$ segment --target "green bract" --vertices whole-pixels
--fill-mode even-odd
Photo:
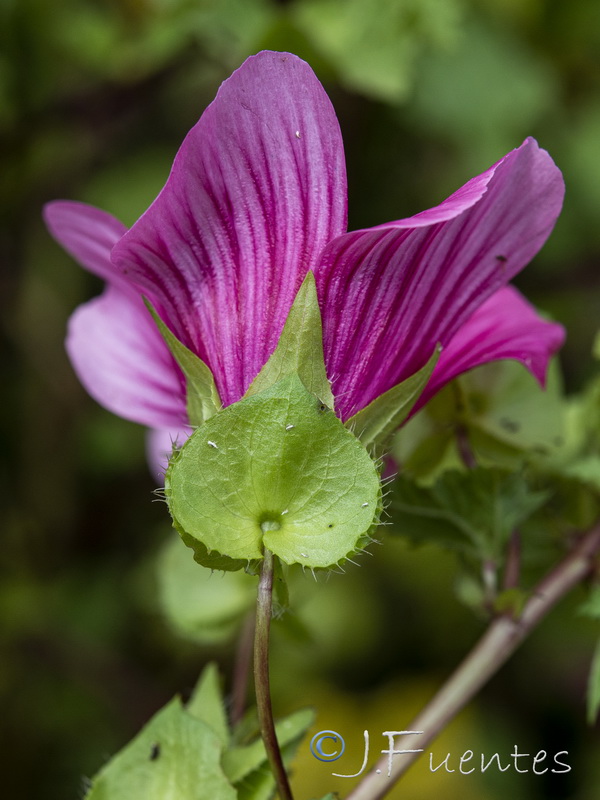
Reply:
[[[221,406],[221,402],[211,370],[199,357],[178,340],[170,330],[162,321],[150,303],[145,298],[145,303],[168,347],[171,353],[177,362],[186,379],[186,407],[189,423],[193,426],[199,425],[218,411]]]
[[[388,442],[389,438],[406,419],[425,387],[439,359],[441,350],[439,345],[426,364],[418,371],[402,382],[378,397],[352,417],[345,423],[371,452],[375,454]]]
[[[296,373],[281,379],[273,386],[228,407],[201,424],[169,465],[165,480],[166,497],[175,525],[185,542],[194,549],[197,561],[216,568],[239,568],[246,562],[261,558],[266,547],[288,564],[296,563],[312,568],[333,566],[351,554],[378,521],[381,503],[380,481],[376,466],[363,446],[323,402],[307,390]],[[227,557],[215,563],[215,555]]]

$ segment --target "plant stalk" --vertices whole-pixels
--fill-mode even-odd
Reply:
[[[272,710],[269,673],[269,649],[274,563],[273,554],[265,548],[259,578],[254,645],[254,666],[255,688],[259,725],[270,765],[276,782],[277,789],[281,800],[294,800],[276,736]]]
[[[478,643],[429,703],[409,725],[407,729],[424,732],[419,735],[407,736],[402,738],[402,749],[423,749],[435,739],[440,732],[509,658],[523,640],[565,594],[597,568],[596,558],[600,550],[600,524],[583,536],[571,552],[534,589],[519,618],[504,615],[494,620]],[[383,757],[348,796],[346,800],[378,800],[385,795],[421,754],[413,753],[397,757],[393,763],[390,777],[388,777],[388,756]]]

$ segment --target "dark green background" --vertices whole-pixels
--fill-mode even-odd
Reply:
[[[531,299],[568,327],[562,362],[569,390],[577,391],[593,370],[590,352],[600,308],[600,4],[594,0],[298,0],[281,4],[266,0],[55,0],[3,0],[0,6],[0,293],[2,312],[0,596],[1,787],[4,798],[80,798],[83,776],[91,776],[169,696],[192,687],[203,661],[214,656],[230,671],[233,647],[200,648],[177,637],[160,617],[153,574],[155,552],[170,535],[165,505],[152,503],[154,487],[145,464],[143,430],[100,409],[80,388],[63,351],[66,320],[76,305],[100,292],[100,283],[73,264],[46,234],[39,214],[44,201],[63,197],[95,203],[131,224],[159,191],[180,142],[224,79],[246,56],[265,47],[291,50],[309,61],[325,85],[339,114],[348,160],[351,229],[410,215],[435,203],[533,134],[563,170],[567,187],[565,209],[550,242],[517,282]],[[345,576],[334,576],[313,612],[320,620],[319,634],[290,643],[290,634],[276,628],[274,651],[276,705],[281,712],[306,702],[317,705],[319,728],[335,727],[324,706],[331,702],[360,739],[365,713],[379,704],[393,709],[398,685],[403,698],[426,698],[464,653],[482,625],[452,596],[454,561],[432,549],[409,551],[392,543]],[[566,798],[590,800],[599,792],[598,734],[584,725],[586,673],[596,631],[590,622],[573,618],[566,603],[489,686],[469,720],[456,729],[457,750],[569,750],[574,768],[570,775],[459,777],[437,787],[423,769],[416,797]],[[410,721],[400,709],[392,720],[382,712],[373,722],[375,733]],[[329,768],[320,772],[325,793]]]

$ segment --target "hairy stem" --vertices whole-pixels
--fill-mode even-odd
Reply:
[[[523,640],[565,594],[594,570],[596,557],[600,551],[600,525],[582,537],[572,551],[537,585],[519,618],[504,615],[493,621],[479,642],[424,709],[408,726],[409,730],[424,731],[419,735],[407,736],[402,739],[401,749],[423,749],[435,739],[440,732],[509,658]],[[384,757],[350,794],[346,800],[378,800],[384,796],[419,756],[419,752],[396,757],[388,778],[388,756]]]
[[[273,571],[273,554],[265,548],[259,579],[254,646],[254,675],[258,717],[261,733],[270,765],[274,775],[280,800],[293,800],[292,793],[276,736],[273,718],[270,690],[269,667],[269,644],[272,607]]]

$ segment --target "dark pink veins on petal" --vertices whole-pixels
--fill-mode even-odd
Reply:
[[[264,52],[248,59],[221,87],[215,99],[186,138],[176,158],[169,179],[155,202],[113,249],[113,263],[159,302],[174,333],[212,368],[224,405],[238,400],[274,349],[299,284],[308,270],[315,267],[326,243],[346,230],[346,182],[343,149],[338,123],[329,99],[307,63],[290,54]]]

